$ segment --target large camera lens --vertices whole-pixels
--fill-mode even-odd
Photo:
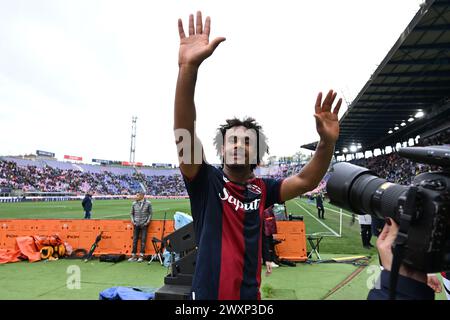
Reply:
[[[382,218],[386,216],[394,218],[397,214],[398,201],[401,195],[407,191],[408,187],[398,185],[388,182],[384,179],[378,177],[368,169],[347,163],[342,162],[334,165],[332,169],[330,177],[327,184],[327,192],[332,204],[352,211],[357,214],[370,214]]]

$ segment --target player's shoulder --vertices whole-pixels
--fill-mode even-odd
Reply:
[[[278,183],[282,181],[282,179],[269,178],[265,178],[261,177],[262,178],[255,178],[262,183],[266,184],[267,186],[267,184]]]
[[[220,178],[224,177],[224,175],[222,167],[219,165],[214,165],[209,163],[205,161],[200,169],[201,171],[202,169],[204,175],[205,173],[210,179],[212,175],[213,176]]]
[[[210,164],[205,162],[204,165],[206,166],[206,170],[208,170],[215,173],[223,175],[223,170],[221,166],[215,165]]]

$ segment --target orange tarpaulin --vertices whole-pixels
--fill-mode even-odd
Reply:
[[[22,260],[27,260],[31,262],[41,261],[41,257],[40,250],[45,246],[53,246],[62,244],[63,242],[58,236],[54,235],[52,236],[19,236],[15,238],[16,241],[14,249],[0,249],[0,264],[12,262],[18,262]]]
[[[25,236],[21,237],[16,237],[16,246],[15,250],[4,249],[0,249],[0,264],[11,262],[16,262],[27,259],[31,262],[33,262],[41,260],[39,251],[36,247],[34,238],[31,236]]]
[[[4,264],[10,262],[18,262],[22,260],[18,258],[22,255],[20,251],[18,250],[4,249],[0,249],[0,264]]]
[[[36,247],[35,242],[33,237],[29,236],[27,237],[19,237],[16,239],[18,248],[23,255],[27,257],[30,262],[40,261],[40,252]]]

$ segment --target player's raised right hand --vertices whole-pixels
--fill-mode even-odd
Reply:
[[[218,37],[210,42],[209,39],[211,19],[207,17],[205,22],[205,26],[203,28],[202,15],[199,10],[197,13],[195,28],[194,25],[194,17],[191,13],[189,17],[189,36],[186,37],[181,19],[178,20],[178,26],[180,38],[179,61],[179,66],[191,66],[198,67],[204,60],[210,56],[221,42],[225,41],[225,37]]]

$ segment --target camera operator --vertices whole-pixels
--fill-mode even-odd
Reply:
[[[381,273],[380,285],[379,288],[374,288],[369,292],[368,299],[371,300],[389,300],[390,272],[393,259],[392,246],[397,236],[399,228],[397,224],[390,218],[387,218],[385,225],[377,241],[377,246],[381,262],[384,269]],[[398,282],[396,290],[396,299],[401,300],[433,300],[435,296],[432,288],[427,285],[427,274],[410,268],[402,263],[400,268]]]
[[[400,148],[398,155],[413,161],[438,166],[436,170],[417,174],[409,185],[401,185],[390,182],[378,176],[368,169],[348,163],[336,163],[327,184],[327,192],[330,198],[330,203],[357,213],[361,212],[386,221],[377,243],[380,261],[383,268],[380,279],[382,285],[370,291],[368,299],[434,299],[434,293],[442,290],[439,281],[432,273],[450,269],[450,223],[450,218],[448,208],[450,204],[450,146],[430,146],[428,147],[416,147]]]
[[[436,293],[441,293],[442,291],[442,286],[439,280],[435,274],[431,273],[427,275],[427,283],[430,288],[432,288],[435,292]]]

